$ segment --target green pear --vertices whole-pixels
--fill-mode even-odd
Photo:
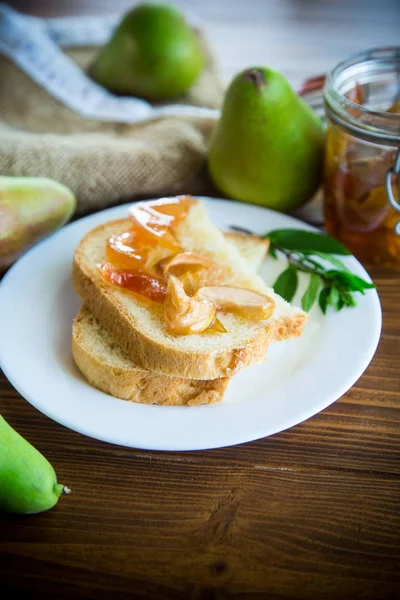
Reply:
[[[190,87],[203,69],[205,61],[202,49],[198,38],[179,10],[173,6],[166,4],[143,4],[136,7],[125,15],[107,45],[103,47],[90,69],[91,76],[101,85],[117,94],[132,95],[151,100],[163,100],[181,95]]]
[[[24,514],[32,514],[46,511],[54,506],[62,493],[70,493],[69,489],[58,483],[54,469],[46,459],[30,444],[11,427],[0,414],[0,512]]]
[[[208,155],[209,172],[216,186],[228,197],[261,205],[281,211],[288,211],[297,207],[309,200],[319,187],[322,175],[325,135],[322,123],[309,106],[296,94],[282,75],[272,69],[260,67],[246,70],[238,74],[230,84],[225,97],[220,120],[217,124],[211,139]]]
[[[76,206],[76,200],[74,195],[67,187],[53,180],[41,178],[5,177],[0,175],[0,271],[9,266],[24,252],[31,246],[42,238],[58,229],[72,216]]]

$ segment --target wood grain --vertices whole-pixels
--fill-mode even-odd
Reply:
[[[269,593],[298,598],[313,598],[322,595],[330,599],[353,597],[362,586],[365,590],[363,598],[375,598],[384,589],[388,598],[400,582],[396,536],[399,518],[391,512],[391,496],[399,493],[399,482],[392,479],[331,472],[275,471],[225,465],[214,466],[170,463],[165,474],[165,464],[156,460],[144,470],[141,461],[133,462],[122,477],[118,457],[97,461],[97,468],[101,470],[101,480],[91,468],[81,469],[82,464],[78,457],[68,462],[70,470],[80,471],[78,492],[75,503],[38,518],[36,523],[15,518],[1,554],[1,568],[4,584],[14,583],[16,559],[23,561],[24,572],[16,585],[40,588],[46,573],[46,591],[56,592],[58,586],[66,593],[76,593],[83,589],[88,597],[96,598],[99,587],[124,595],[128,589],[147,598],[172,598],[203,597],[212,590],[236,598],[251,590],[252,596]],[[25,541],[39,527],[46,529],[45,540]],[[110,507],[104,496],[104,488],[115,491]],[[90,507],[90,514],[83,513],[81,506]],[[82,489],[82,476],[88,486]],[[115,514],[110,522],[110,508]]]
[[[1,412],[12,425],[43,452],[53,464],[61,480],[73,489],[72,495],[62,498],[53,510],[33,517],[0,516],[0,580],[8,594],[23,590],[31,597],[92,598],[180,598],[207,599],[238,598],[358,599],[396,599],[400,584],[399,564],[400,520],[398,501],[400,490],[400,389],[398,375],[400,367],[399,305],[400,299],[400,274],[373,269],[384,309],[384,324],[380,347],[370,366],[351,391],[327,410],[289,431],[250,444],[205,452],[181,453],[158,453],[119,447],[86,438],[47,419],[27,403],[0,377]]]
[[[391,600],[399,597],[400,531],[400,274],[375,267],[369,271],[377,285],[383,309],[383,330],[378,350],[369,368],[344,397],[306,422],[277,435],[245,445],[203,452],[159,453],[114,446],[79,435],[46,418],[20,397],[0,374],[0,410],[6,420],[50,459],[61,481],[72,487],[72,495],[61,498],[54,510],[35,516],[0,516],[0,587],[2,599],[14,598],[17,591],[30,600],[79,598],[120,600],[128,598],[195,600],[294,600]],[[400,12],[397,0],[365,0],[320,2],[198,0],[178,3],[196,11],[205,21],[227,79],[242,66],[262,62],[281,68],[295,81],[328,68],[353,50],[381,44],[398,43]],[[93,3],[88,0],[32,1],[28,4],[18,0],[11,4],[36,14],[83,14],[93,12]],[[132,2],[101,0],[95,4],[97,13],[125,10]]]

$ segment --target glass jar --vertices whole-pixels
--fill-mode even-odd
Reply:
[[[377,263],[400,268],[400,215],[399,192],[400,153],[400,47],[369,50],[353,56],[339,64],[328,76],[324,93],[324,101],[328,124],[324,177],[324,213],[327,232],[341,241],[357,258],[366,263]]]

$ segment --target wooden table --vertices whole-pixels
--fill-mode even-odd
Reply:
[[[387,600],[400,597],[400,274],[375,267],[369,271],[377,285],[383,308],[383,331],[376,357],[356,385],[332,406],[301,425],[266,439],[226,449],[185,453],[157,453],[119,447],[92,440],[60,426],[35,410],[0,375],[0,410],[9,423],[46,455],[62,480],[72,488],[72,495],[62,498],[53,510],[36,516],[0,516],[0,590],[5,600],[22,590],[24,598],[64,598],[123,599],[128,598],[200,600],[249,599]],[[210,21],[210,30],[221,53],[225,74],[231,75],[232,48],[236,48],[235,70],[254,61],[266,63],[274,42],[262,41],[262,25],[276,41],[279,30],[292,45],[272,60],[301,77],[329,67],[352,47],[398,42],[399,18],[395,2],[260,2],[208,2],[187,3]],[[57,2],[59,13],[91,11],[87,2]],[[36,14],[50,14],[55,5],[43,0],[29,5]],[[234,43],[235,31],[244,34],[243,56]],[[326,39],[317,57],[315,50],[316,39]],[[110,9],[110,2],[97,2],[100,10]],[[116,1],[113,8],[123,8],[130,3]],[[301,56],[307,56],[307,65],[302,64]],[[353,29],[354,37],[345,36]]]

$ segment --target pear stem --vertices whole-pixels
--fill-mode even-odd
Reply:
[[[67,494],[71,493],[71,491],[68,487],[63,485],[63,484],[56,483],[54,486],[53,490],[56,496],[59,497],[63,494]]]
[[[258,93],[261,94],[266,83],[265,77],[263,71],[260,69],[250,69],[244,72],[243,77],[253,83]]]

